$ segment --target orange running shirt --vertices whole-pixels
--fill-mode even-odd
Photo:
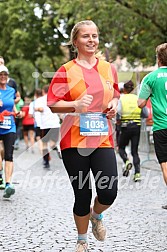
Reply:
[[[48,91],[47,100],[47,105],[50,106],[61,100],[68,101],[73,101],[81,98],[83,95],[88,94],[93,96],[93,100],[90,106],[83,112],[99,112],[103,113],[107,108],[108,104],[114,96],[119,98],[119,93],[117,75],[115,68],[109,63],[105,61],[97,59],[96,65],[90,69],[85,68],[77,63],[75,60],[73,60],[61,66],[55,74],[52,80]],[[96,136],[86,136],[80,135],[79,121],[80,119],[79,115],[73,116],[75,115],[67,114],[62,124],[61,129],[61,139],[60,146],[62,150],[68,148],[95,148],[102,147],[107,148],[114,147],[113,135],[111,121],[107,119],[108,123],[108,135]]]

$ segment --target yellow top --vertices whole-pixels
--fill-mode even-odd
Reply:
[[[121,114],[121,121],[124,122],[133,121],[139,124],[141,124],[141,110],[138,106],[137,103],[137,99],[138,99],[137,95],[133,94],[129,93],[131,94],[126,94],[122,96],[121,97],[120,99],[122,107]]]

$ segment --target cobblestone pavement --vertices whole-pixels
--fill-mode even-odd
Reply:
[[[0,252],[24,252],[62,252],[60,251],[74,252],[77,234],[72,215],[73,200],[73,194],[62,161],[58,157],[55,151],[51,151],[51,168],[46,170],[42,166],[42,159],[36,146],[35,153],[33,153],[29,150],[25,152],[21,150],[25,147],[22,141],[20,150],[15,151],[15,169],[13,178],[13,182],[17,193],[9,200],[2,200],[3,191],[0,191]],[[108,239],[104,242],[100,242],[96,241],[91,232],[91,226],[89,230],[89,251],[102,252],[140,252],[167,251],[167,211],[161,208],[162,204],[167,204],[167,192],[159,166],[156,162],[152,161],[144,162],[142,170],[142,181],[139,183],[133,183],[133,171],[131,171],[131,175],[127,178],[122,177],[122,164],[117,154],[119,174],[119,187],[118,196],[112,207],[106,211],[104,220],[108,230]],[[143,161],[147,159],[147,157],[142,156]]]

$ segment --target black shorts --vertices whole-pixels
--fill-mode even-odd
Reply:
[[[156,154],[158,161],[160,164],[164,162],[167,162],[167,129],[161,129],[163,130],[158,130],[153,132],[154,145]]]
[[[53,128],[49,129],[41,129],[41,138],[42,142],[46,143],[50,141],[51,140],[55,142],[56,143],[59,139],[59,132],[60,128]]]
[[[23,125],[23,132],[28,132],[29,130],[33,130],[34,132],[34,125]]]
[[[16,133],[12,132],[9,133],[0,135],[0,140],[4,141],[3,142],[5,154],[4,157],[5,161],[9,161],[12,162],[13,160],[13,159],[14,143],[16,139]]]
[[[40,127],[35,127],[35,136],[37,137],[41,137],[41,132]]]

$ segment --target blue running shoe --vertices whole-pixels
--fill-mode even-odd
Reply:
[[[9,197],[15,193],[15,191],[14,187],[10,184],[6,186],[4,192],[3,197],[6,198],[11,198]]]

